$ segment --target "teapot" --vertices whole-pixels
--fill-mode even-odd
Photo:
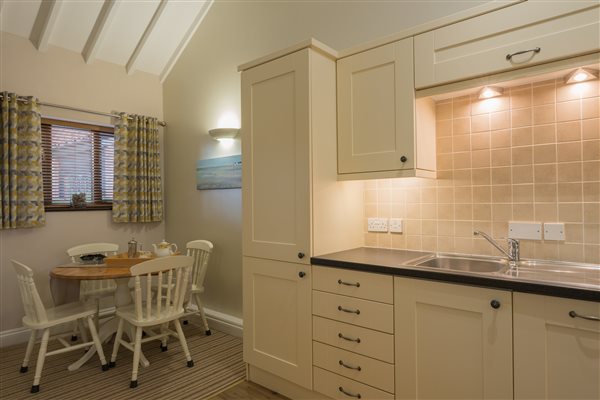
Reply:
[[[168,256],[174,254],[177,250],[178,249],[176,244],[172,244],[167,242],[163,239],[163,241],[157,244],[153,244],[152,247],[153,245],[154,252],[157,257],[161,257]]]

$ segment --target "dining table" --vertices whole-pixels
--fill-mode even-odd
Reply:
[[[70,263],[54,267],[50,272],[51,279],[61,281],[64,283],[76,283],[78,285],[80,280],[91,280],[114,279],[116,283],[116,290],[114,296],[114,302],[117,309],[132,303],[131,292],[129,286],[129,281],[131,277],[130,267],[136,263],[131,263],[127,266],[109,265],[105,263],[97,264],[86,264]],[[100,340],[103,343],[111,337],[117,330],[118,322],[117,318],[111,318],[101,324],[98,332]],[[78,369],[94,355],[96,351],[94,346],[91,346],[82,357],[67,367],[70,372]],[[146,368],[149,364],[148,360],[141,353],[140,362]],[[130,326],[124,333],[128,334],[130,339],[134,337],[133,332]],[[139,263],[146,260],[140,259]]]

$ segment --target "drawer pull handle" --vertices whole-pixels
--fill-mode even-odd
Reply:
[[[348,313],[354,313],[354,314],[358,315],[360,314],[360,310],[358,309],[354,310],[343,308],[342,306],[338,306],[338,310],[341,311]]]
[[[342,333],[338,333],[338,337],[347,341],[353,341],[351,342],[361,343],[361,339],[359,338],[354,339],[343,335]]]
[[[506,55],[506,60],[511,61],[512,57],[514,56],[523,54],[531,52],[535,53],[539,53],[541,50],[541,48],[539,47],[534,47],[536,48],[520,51]]]
[[[346,395],[350,397],[355,397],[353,398],[361,399],[361,397],[360,393],[355,394],[345,391],[341,385],[339,388],[339,391]]]
[[[354,283],[342,281],[340,278],[338,281],[338,284],[349,286],[354,286],[358,288],[360,287],[360,283],[358,282]]]
[[[580,318],[593,321],[600,321],[600,317],[592,316],[581,315],[579,314],[574,311],[570,311],[568,315],[572,318]]]
[[[356,366],[356,367],[346,364],[341,360],[339,360],[339,365],[340,365],[346,368],[354,370],[361,371],[361,367],[360,366]]]

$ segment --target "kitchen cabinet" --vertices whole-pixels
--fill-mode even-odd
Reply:
[[[583,316],[600,317],[600,303],[520,293],[514,293],[514,369],[515,399],[600,399],[600,320],[587,320],[583,318],[571,316],[573,312]]]
[[[341,179],[368,177],[393,177],[412,176],[435,177],[435,114],[433,101],[429,99],[415,100],[413,60],[413,38],[407,38],[402,40],[369,50],[338,60],[337,66],[338,132],[338,169]]]
[[[250,366],[250,377],[271,374],[270,381],[259,383],[273,388],[288,387],[290,392],[276,389],[290,397],[300,389],[312,389],[312,301],[310,267],[310,256],[361,246],[362,242],[362,184],[358,182],[341,182],[337,180],[336,137],[335,58],[326,47],[313,39],[242,66],[242,153],[243,271],[244,359]],[[253,373],[253,368],[259,368],[261,373]],[[272,381],[281,378],[286,382]]]
[[[596,1],[558,1],[554,2],[530,0],[417,35],[414,39],[415,53],[415,87],[419,89],[442,84],[534,65],[600,51],[600,4]]]
[[[512,350],[512,315],[511,292],[499,290],[396,277],[394,281],[395,305],[395,319],[396,399],[487,399],[496,398],[507,399],[513,397]]]

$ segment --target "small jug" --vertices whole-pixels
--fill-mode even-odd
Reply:
[[[162,243],[152,245],[154,250],[154,252],[157,257],[161,257],[168,256],[174,254],[177,250],[178,249],[176,244],[172,244],[167,242],[163,239]]]

